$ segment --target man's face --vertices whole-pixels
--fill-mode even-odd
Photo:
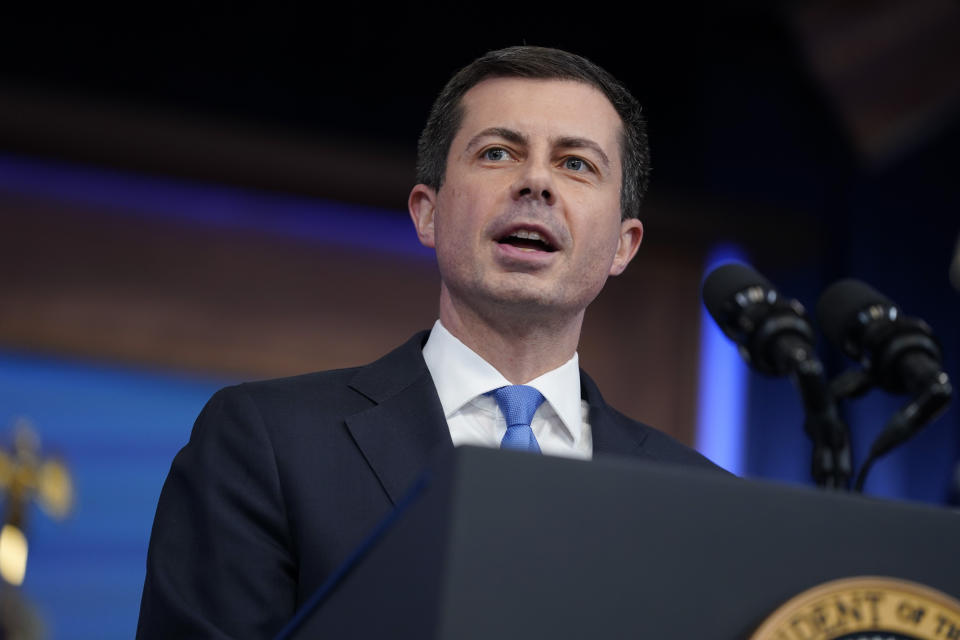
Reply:
[[[445,180],[438,192],[418,184],[410,195],[410,208],[421,242],[436,249],[442,284],[452,300],[479,312],[580,313],[596,297],[609,275],[620,274],[635,253],[643,233],[639,220],[621,221],[620,198],[621,183],[620,118],[605,96],[589,85],[574,81],[497,78],[485,80],[470,89],[463,97],[464,118],[448,152]]]

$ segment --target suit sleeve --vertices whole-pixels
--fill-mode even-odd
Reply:
[[[151,536],[137,634],[137,639],[170,638],[271,638],[295,612],[296,567],[274,451],[264,420],[242,385],[222,390],[213,396],[199,416],[187,445],[176,455],[160,497]]]

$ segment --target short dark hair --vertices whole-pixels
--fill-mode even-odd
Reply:
[[[601,91],[608,99],[622,120],[621,150],[622,162],[621,213],[623,219],[638,217],[641,202],[649,183],[650,161],[645,119],[640,104],[624,86],[605,70],[583,57],[558,49],[529,46],[516,46],[489,52],[457,72],[444,87],[433,104],[425,127],[418,141],[417,181],[439,190],[443,183],[449,149],[464,117],[462,98],[467,91],[485,79],[505,77],[572,80],[585,83]]]

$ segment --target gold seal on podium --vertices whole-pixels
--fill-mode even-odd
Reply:
[[[777,609],[754,633],[751,640],[960,640],[960,601],[930,587],[900,579],[864,576],[835,580],[812,588],[796,596]]]

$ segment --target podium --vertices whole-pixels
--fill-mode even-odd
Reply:
[[[411,638],[427,640],[636,638],[747,638],[768,615],[796,594],[828,580],[852,576],[887,576],[919,582],[957,598],[960,594],[960,514],[948,510],[746,480],[689,468],[623,459],[602,459],[586,462],[465,446],[427,471],[408,497],[301,614],[291,638]]]

